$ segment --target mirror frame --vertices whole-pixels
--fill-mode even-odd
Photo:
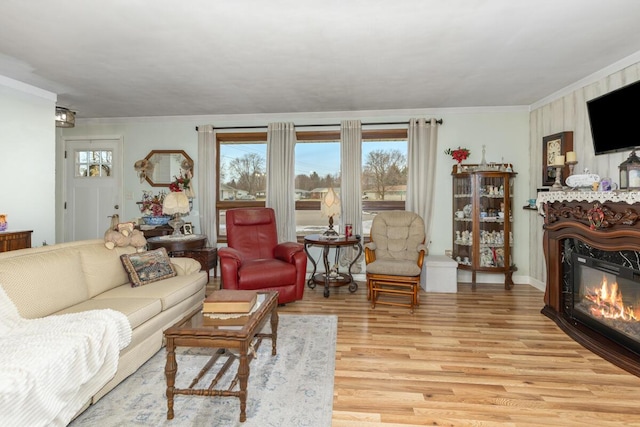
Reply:
[[[187,160],[189,160],[192,165],[194,164],[193,160],[188,156],[184,150],[153,150],[144,158],[151,162],[151,158],[155,155],[168,154],[168,155],[175,154],[180,154]],[[145,178],[148,183],[153,187],[169,187],[172,181],[165,183],[157,183],[153,182],[150,176],[146,174]],[[193,174],[193,167],[192,172]]]

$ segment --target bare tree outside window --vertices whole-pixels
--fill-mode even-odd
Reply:
[[[374,150],[368,153],[364,167],[363,174],[363,190],[372,189],[377,195],[378,200],[385,200],[385,197],[390,187],[406,184],[407,178],[407,160],[405,155],[398,150],[394,149],[388,150]]]
[[[254,195],[260,190],[264,190],[265,180],[265,158],[255,153],[248,153],[241,157],[234,158],[229,164],[230,175],[237,188],[245,191],[250,195]]]

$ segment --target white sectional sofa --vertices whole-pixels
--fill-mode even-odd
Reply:
[[[191,258],[170,258],[178,275],[133,288],[119,255],[136,252],[134,247],[106,249],[103,239],[80,241],[0,253],[0,285],[16,307],[20,316],[26,319],[42,318],[53,315],[84,312],[88,310],[111,309],[124,314],[130,323],[132,331],[130,344],[120,351],[116,374],[104,383],[97,393],[87,396],[82,410],[95,402],[136,370],[163,346],[163,331],[201,304],[205,296],[205,287],[208,281],[208,273],[200,270],[200,264]]]

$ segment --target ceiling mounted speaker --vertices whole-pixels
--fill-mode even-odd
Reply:
[[[75,113],[67,108],[61,107],[56,107],[55,112],[55,119],[56,127],[67,128],[71,128],[75,126]]]

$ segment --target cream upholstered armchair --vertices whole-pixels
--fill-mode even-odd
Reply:
[[[382,211],[373,220],[370,236],[370,242],[365,245],[365,255],[367,286],[367,295],[373,309],[377,303],[382,304],[410,307],[412,312],[419,303],[418,293],[421,272],[424,258],[428,251],[425,245],[425,228],[423,219],[417,214],[409,211]],[[404,302],[397,297],[410,296],[409,302]],[[380,295],[385,295],[384,300],[379,300]]]

